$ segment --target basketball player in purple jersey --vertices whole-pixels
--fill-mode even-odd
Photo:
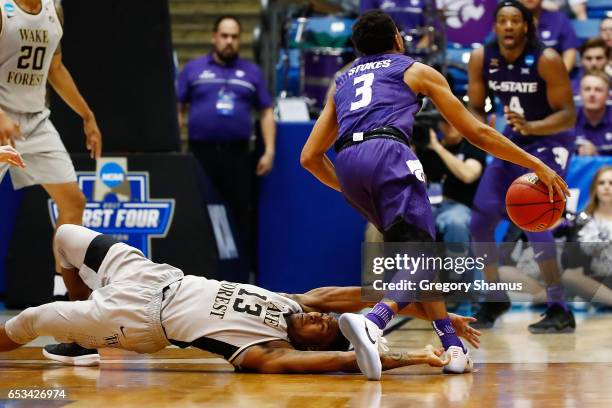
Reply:
[[[508,124],[503,132],[506,137],[551,167],[561,176],[565,175],[570,151],[574,143],[575,110],[569,78],[559,54],[552,49],[545,49],[537,40],[531,13],[519,2],[510,0],[499,3],[495,13],[495,27],[496,41],[472,52],[468,68],[469,78],[468,95],[471,108],[484,119],[484,106],[488,87],[502,101]],[[494,245],[494,231],[500,219],[506,217],[505,204],[505,194],[512,181],[529,170],[522,167],[496,159],[485,171],[475,197],[470,229],[474,241],[489,246]],[[548,308],[542,320],[529,326],[531,333],[570,332],[575,330],[574,318],[564,299],[553,236],[550,231],[538,232],[526,232],[536,254],[540,269],[547,286]],[[511,306],[505,292],[494,296],[490,293],[487,300],[476,315],[479,327],[492,327],[496,318]],[[495,282],[499,279],[494,251],[488,251],[488,264],[483,272],[489,282]]]
[[[540,160],[518,148],[515,144],[472,116],[452,93],[445,78],[431,67],[418,63],[404,55],[403,42],[392,19],[382,11],[370,11],[361,16],[354,25],[352,39],[355,46],[363,55],[345,72],[337,78],[335,86],[302,152],[300,163],[324,184],[343,193],[346,200],[380,230],[386,242],[434,242],[434,222],[426,191],[422,166],[409,146],[415,114],[421,106],[418,94],[430,97],[447,120],[473,144],[494,155],[533,170],[548,187],[551,201],[554,190],[562,195],[568,192],[566,182]],[[340,319],[341,331],[354,345],[360,370],[370,379],[379,379],[381,372],[378,343],[382,330],[395,314],[408,303],[401,293],[387,293],[385,299],[377,304],[368,315],[343,314]],[[444,301],[422,303],[451,361],[443,371],[453,373],[462,373],[471,369],[471,360],[449,321]],[[334,142],[338,154],[334,165],[325,154]]]

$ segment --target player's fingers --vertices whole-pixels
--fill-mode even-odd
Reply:
[[[469,337],[467,338],[466,339],[470,345],[476,348],[479,348],[479,345],[473,338]]]
[[[549,199],[549,201],[552,203],[554,201],[553,199],[556,188],[556,183],[553,182],[548,185]]]
[[[470,329],[470,333],[471,333],[477,336],[481,336],[483,334],[480,331],[470,326],[469,329]]]
[[[564,202],[566,199],[566,195],[567,197],[566,191],[567,190],[562,183],[557,182],[556,184],[555,182],[555,188],[558,195],[563,198]],[[568,194],[570,192],[568,191],[567,191]]]

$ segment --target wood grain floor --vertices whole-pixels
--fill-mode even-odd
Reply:
[[[98,368],[68,367],[41,359],[40,346],[51,339],[42,339],[28,347],[9,353],[0,353],[0,393],[4,399],[8,390],[16,388],[66,388],[70,399],[62,401],[30,401],[0,400],[0,406],[89,407],[157,406],[258,407],[316,408],[321,407],[421,407],[612,407],[612,314],[583,314],[578,316],[578,331],[574,334],[552,335],[530,335],[525,326],[537,318],[537,314],[529,312],[514,312],[505,316],[501,324],[485,333],[481,350],[473,350],[477,371],[473,374],[449,376],[440,374],[439,370],[427,367],[404,368],[385,373],[381,382],[367,382],[360,375],[346,374],[312,375],[275,375],[237,374],[222,360],[201,351],[169,348],[151,356],[143,356],[115,350],[103,350],[103,364]],[[426,323],[413,321],[389,336],[389,343],[396,349],[420,348],[428,343],[436,344],[436,338]]]

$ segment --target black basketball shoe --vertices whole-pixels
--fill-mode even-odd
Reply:
[[[485,329],[492,328],[497,318],[511,308],[511,302],[507,301],[501,302],[486,302],[482,303],[480,309],[472,316],[477,319],[477,321],[469,324],[474,328],[477,329]]]
[[[542,315],[544,317],[538,322],[528,326],[528,331],[534,334],[555,333],[570,333],[574,332],[576,326],[574,316],[572,312],[557,304],[553,304],[552,306],[548,307]]]
[[[78,366],[89,366],[98,365],[100,361],[100,356],[96,349],[87,349],[75,343],[62,343],[58,344],[51,344],[44,347],[42,352],[45,357],[51,360],[58,361],[66,364]]]

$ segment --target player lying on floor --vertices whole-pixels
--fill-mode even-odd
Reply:
[[[348,342],[340,333],[337,320],[324,312],[333,311],[346,312],[359,310],[366,305],[360,301],[359,288],[319,288],[302,295],[282,295],[251,285],[212,280],[196,276],[186,276],[178,269],[166,264],[157,264],[144,257],[139,250],[83,227],[74,225],[62,225],[56,232],[54,245],[68,289],[73,297],[89,300],[70,302],[56,302],[27,309],[0,326],[0,352],[15,349],[42,335],[50,335],[63,342],[75,342],[87,348],[114,347],[144,353],[153,353],[171,344],[183,347],[194,346],[220,355],[240,369],[269,373],[297,373],[359,371],[354,352],[348,350]],[[450,362],[441,351],[430,347],[418,352],[391,353],[383,352],[381,358],[384,370],[415,364],[443,366]],[[452,324],[458,334],[477,348],[480,333],[468,326],[471,318],[452,315]],[[419,304],[410,304],[402,312],[407,315],[426,318]],[[92,362],[72,361],[81,365]]]

